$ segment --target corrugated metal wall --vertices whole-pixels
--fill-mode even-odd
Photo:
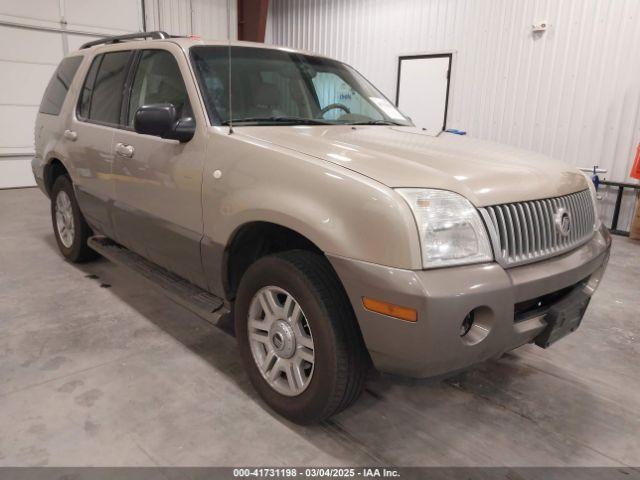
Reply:
[[[162,30],[175,35],[198,35],[205,39],[224,39],[229,38],[229,33],[227,17],[227,5],[231,4],[231,38],[235,39],[237,35],[237,18],[236,14],[237,0],[145,0],[145,6],[147,25],[147,30]]]
[[[506,143],[541,152],[577,166],[586,167],[596,164],[608,169],[607,178],[619,181],[632,181],[628,177],[640,132],[640,0],[271,0],[266,42],[324,53],[352,64],[391,98],[395,98],[398,56],[416,53],[454,52],[448,126],[464,130],[474,136]],[[632,195],[628,194],[623,205],[620,227],[628,228],[632,207]],[[612,191],[606,195],[601,209],[609,217],[616,194]],[[531,25],[546,20],[551,26],[546,33],[533,34]]]

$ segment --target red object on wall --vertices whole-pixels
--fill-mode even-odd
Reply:
[[[266,23],[268,12],[268,0],[237,0],[238,37],[239,40],[258,42],[264,42],[266,27]]]
[[[635,159],[633,166],[631,170],[630,176],[637,179],[640,179],[640,145],[639,143]]]

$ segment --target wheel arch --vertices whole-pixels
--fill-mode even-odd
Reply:
[[[43,175],[44,185],[47,195],[51,196],[51,190],[56,179],[61,175],[68,175],[70,178],[71,176],[70,172],[61,159],[55,156],[51,156],[43,167]]]
[[[313,252],[324,256],[324,252],[317,243],[293,228],[274,222],[260,220],[246,222],[236,228],[231,235],[224,249],[221,267],[222,283],[226,297],[231,300],[234,298],[241,278],[249,266],[261,257],[271,254],[291,250],[304,250]]]

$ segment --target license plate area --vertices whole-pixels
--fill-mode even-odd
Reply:
[[[548,325],[534,340],[535,344],[543,348],[547,348],[551,345],[578,328],[590,301],[591,297],[580,288],[576,288],[569,294],[549,308],[543,319]]]

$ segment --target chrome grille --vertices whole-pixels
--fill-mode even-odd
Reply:
[[[573,249],[590,239],[594,231],[595,214],[589,189],[572,194],[554,198],[485,207],[483,214],[490,230],[497,260],[504,265],[512,266],[527,263],[556,255]],[[563,209],[569,214],[569,232],[564,236],[557,222],[558,215]]]

